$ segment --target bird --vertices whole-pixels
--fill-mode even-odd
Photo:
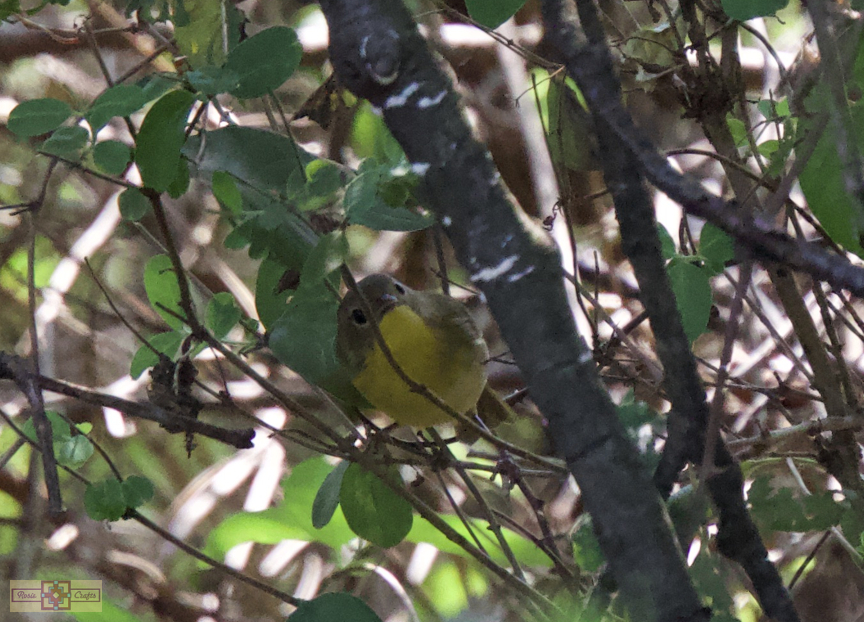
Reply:
[[[354,386],[376,410],[382,411],[397,424],[423,428],[454,422],[454,418],[427,397],[415,391],[395,369],[378,344],[374,328],[376,323],[394,360],[411,381],[426,388],[459,415],[473,411],[487,383],[485,364],[489,356],[486,342],[468,310],[462,303],[440,292],[413,290],[390,275],[372,274],[358,282],[357,289],[346,292],[338,308],[336,351]]]

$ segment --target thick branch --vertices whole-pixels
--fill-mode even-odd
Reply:
[[[647,163],[662,163],[663,168],[669,168],[658,152],[636,133],[632,121],[621,105],[620,89],[595,6],[591,0],[577,0],[583,36],[576,29],[572,16],[568,15],[562,0],[545,0],[544,17],[548,37],[590,103],[597,128],[607,185],[612,189],[621,230],[623,247],[630,260],[640,286],[640,296],[650,316],[666,378],[664,383],[672,405],[666,451],[655,475],[655,482],[666,497],[685,462],[698,463],[704,456],[709,413],[703,390],[663,264],[651,200],[641,182],[641,172],[651,177]],[[746,509],[741,472],[719,436],[713,434],[712,445],[707,453],[714,469],[706,483],[719,514],[718,544],[722,553],[738,562],[747,572],[768,615],[784,621],[797,621],[798,617],[778,573],[767,557],[767,551]],[[717,199],[704,192],[698,183],[677,174],[679,190],[698,191],[707,200]],[[595,64],[585,72],[582,65],[589,56]],[[698,36],[691,27],[691,37],[698,40]]]
[[[659,498],[616,415],[615,408],[598,379],[590,351],[577,334],[564,291],[557,254],[543,233],[522,221],[508,201],[487,151],[471,135],[449,82],[437,66],[400,0],[329,0],[321,3],[329,24],[331,61],[342,84],[380,109],[389,128],[422,178],[428,206],[438,215],[462,263],[469,269],[473,283],[481,288],[535,400],[549,422],[550,434],[581,488],[586,508],[592,514],[604,552],[629,605],[644,620],[701,620],[705,615],[692,587]]]

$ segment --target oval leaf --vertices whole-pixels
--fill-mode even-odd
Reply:
[[[753,18],[773,15],[788,4],[788,0],[720,0],[724,11],[730,18],[741,21],[746,21]]]
[[[381,620],[373,610],[361,600],[347,593],[329,593],[320,596],[312,600],[302,603],[295,612],[286,619],[291,622],[331,622],[335,620],[344,620],[352,622],[381,622]]]
[[[94,163],[104,172],[108,174],[117,176],[122,174],[126,169],[131,159],[131,150],[129,146],[119,141],[111,140],[98,142],[93,148],[92,155]]]
[[[412,506],[404,499],[396,494],[374,474],[364,469],[359,464],[351,464],[344,474],[340,491],[340,503],[346,520],[353,531],[359,536],[381,547],[388,548],[396,545],[404,539],[411,529],[413,522]],[[402,481],[395,466],[390,469],[390,477],[397,481]]]
[[[735,249],[734,242],[725,232],[711,224],[706,224],[701,231],[699,242],[699,253],[705,260],[706,268],[709,269],[712,276],[722,273],[725,268],[726,262],[735,258]]]
[[[77,435],[68,438],[61,443],[55,443],[55,453],[59,464],[72,468],[76,468],[82,465],[91,457],[94,452],[94,448],[88,437],[81,435]]]
[[[79,153],[85,146],[89,138],[89,133],[84,127],[77,126],[64,127],[58,128],[41,146],[40,151],[49,154],[76,160]]]
[[[183,312],[180,306],[180,287],[170,259],[167,255],[157,255],[150,259],[145,266],[144,277],[144,284],[148,299],[153,309],[174,329],[179,329],[185,325],[178,317],[165,311],[166,308],[183,317]]]
[[[151,206],[150,202],[137,188],[128,188],[119,195],[118,200],[121,215],[125,220],[134,222],[139,220],[145,216],[150,210]]]
[[[68,119],[72,113],[70,106],[64,102],[49,98],[26,101],[20,104],[11,111],[8,119],[7,126],[11,132],[23,138],[41,135],[56,129]]]
[[[273,27],[260,32],[239,44],[230,52],[224,68],[240,77],[238,83],[230,92],[237,97],[243,99],[262,96],[282,85],[298,66],[302,53],[302,48],[294,31],[286,27]]]
[[[799,177],[801,188],[807,200],[807,204],[832,240],[860,257],[864,257],[864,250],[860,241],[861,229],[859,223],[864,220],[864,216],[857,213],[856,202],[852,200],[846,188],[843,164],[839,156],[837,147],[838,141],[836,127],[830,122]],[[859,104],[851,108],[856,141],[861,144],[864,133],[864,106]],[[802,131],[808,131],[813,122],[802,122]],[[819,104],[822,100],[817,100],[812,107]]]
[[[472,18],[481,24],[489,28],[496,28],[513,16],[524,5],[526,0],[466,0],[466,6],[469,14]]]
[[[165,192],[177,177],[181,154],[181,149],[185,141],[184,132],[190,108],[195,98],[193,94],[183,90],[170,92],[157,101],[146,115],[136,140],[136,151],[135,158],[144,184],[159,192]]]
[[[147,96],[140,86],[134,85],[120,84],[106,90],[94,101],[85,115],[85,118],[90,125],[94,135],[114,117],[121,117],[128,116],[137,111],[147,102]]]
[[[320,285],[298,289],[281,315],[273,324],[269,339],[269,347],[281,362],[313,384],[319,385],[341,368],[335,353],[336,323],[336,313],[339,303],[321,281]]]
[[[121,483],[115,479],[111,478],[97,484],[88,485],[84,494],[84,504],[87,514],[93,519],[98,521],[105,520],[113,521],[118,520],[124,515],[127,507],[123,494]]]
[[[133,379],[137,379],[145,370],[159,364],[159,356],[156,352],[162,353],[172,360],[176,358],[180,347],[186,335],[182,333],[173,331],[169,331],[155,335],[149,338],[148,342],[152,348],[146,345],[142,345],[134,355],[130,368],[130,375]]]
[[[134,508],[141,506],[152,498],[154,494],[154,487],[151,481],[145,477],[133,475],[124,480],[121,486],[125,502],[127,507]]]
[[[205,325],[213,334],[218,339],[223,339],[239,321],[242,315],[242,311],[237,305],[232,295],[227,292],[221,292],[214,295],[208,305],[205,316]]]
[[[312,505],[312,524],[317,529],[321,529],[329,523],[339,505],[340,492],[344,474],[351,463],[343,460],[328,474],[318,491]]]
[[[667,268],[672,288],[675,294],[678,308],[680,313],[685,332],[691,343],[706,330],[712,303],[712,295],[707,272],[689,262],[676,258],[671,261]]]

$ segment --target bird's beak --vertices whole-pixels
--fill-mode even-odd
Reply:
[[[391,310],[396,306],[398,301],[396,297],[391,294],[385,293],[378,298],[376,302],[379,307],[382,316]]]

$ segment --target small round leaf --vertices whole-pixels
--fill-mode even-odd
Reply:
[[[378,476],[364,469],[356,463],[350,465],[344,474],[340,491],[340,501],[343,513],[351,529],[359,536],[381,547],[388,548],[396,545],[404,539],[411,529],[413,522],[413,513],[411,505],[404,499],[391,490]],[[396,481],[402,481],[395,466],[389,471],[389,477]]]
[[[118,200],[121,214],[124,219],[129,221],[136,222],[145,216],[151,208],[150,202],[137,188],[128,188],[119,195]]]

